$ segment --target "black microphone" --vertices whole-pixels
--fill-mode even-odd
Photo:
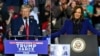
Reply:
[[[24,17],[24,19],[27,19],[27,17]]]
[[[24,18],[26,22],[27,25],[27,17],[24,17]]]

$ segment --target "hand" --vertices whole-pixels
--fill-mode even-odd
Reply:
[[[14,10],[9,10],[9,13],[14,13]]]
[[[13,10],[10,10],[9,13],[10,16],[12,16],[14,12]]]
[[[56,24],[56,20],[55,17],[52,21],[52,24],[55,25]]]
[[[13,15],[13,13],[9,13],[9,16],[12,17]]]
[[[19,31],[22,32],[24,29],[24,25],[21,26]]]
[[[84,6],[82,6],[83,10],[86,11],[86,7]]]

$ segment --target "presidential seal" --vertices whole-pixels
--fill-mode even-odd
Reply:
[[[86,45],[85,41],[81,38],[75,38],[71,43],[71,47],[73,51],[79,53],[84,51],[86,47]]]

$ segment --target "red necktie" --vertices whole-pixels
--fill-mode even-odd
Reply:
[[[28,41],[29,37],[29,26],[27,22],[27,18],[26,21],[26,38]]]

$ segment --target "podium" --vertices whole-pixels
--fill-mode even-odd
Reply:
[[[61,35],[59,39],[59,44],[70,44],[70,47],[71,51],[70,49],[71,53],[70,51],[71,56],[99,56],[98,44],[97,40],[97,36],[93,35],[88,35],[90,36],[84,35]]]
[[[14,39],[13,40],[11,39],[10,40],[4,40],[4,46],[5,46],[5,54],[15,54],[15,56],[22,56],[23,55],[23,56],[38,56],[38,54],[48,54],[48,40],[42,40],[42,38],[43,36],[35,36],[35,35],[29,35],[29,37],[31,37],[34,38],[35,37],[36,39],[41,38],[41,39],[38,40],[31,39],[31,40],[25,40],[23,39],[23,40],[18,40],[17,38],[25,38],[26,37],[26,35],[13,35],[13,36],[9,36]],[[16,39],[17,39],[17,40]],[[9,47],[8,47],[9,46]]]

